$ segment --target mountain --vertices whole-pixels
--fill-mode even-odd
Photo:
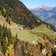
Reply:
[[[28,27],[35,27],[33,26],[37,25],[37,18],[36,20],[37,17],[32,14],[25,6],[20,0],[13,0],[15,1],[11,0],[7,0],[3,1],[5,0],[0,0],[0,7],[2,7],[6,10],[5,14],[6,13],[5,17],[8,16],[6,17],[11,17],[14,22],[17,23],[21,24],[22,26],[22,24],[26,26],[26,27],[30,26]],[[2,2],[4,3],[1,3]]]
[[[56,33],[53,29],[50,24],[46,24],[48,23],[42,21],[37,17],[31,13],[31,11],[26,8],[28,7],[24,7],[26,6],[19,0],[0,0],[0,50],[2,55],[7,56],[48,56],[46,55],[50,56],[48,55],[56,56]]]
[[[42,6],[31,10],[33,14],[40,18],[42,20],[55,26],[56,28],[56,7],[52,7]]]

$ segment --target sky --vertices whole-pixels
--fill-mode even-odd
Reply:
[[[32,9],[37,7],[42,6],[55,7],[56,5],[56,0],[21,0],[25,5],[28,9]]]

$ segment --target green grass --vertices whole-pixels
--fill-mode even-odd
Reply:
[[[16,27],[17,28],[11,28],[12,34],[15,35],[16,35],[17,32],[18,38],[18,39],[30,42],[31,43],[33,42],[31,41],[37,40],[41,37],[39,37],[31,33],[27,30],[20,30],[20,29]]]
[[[53,33],[51,29],[50,31],[50,29],[45,26],[47,25],[42,25],[38,27],[37,27],[32,30],[31,31],[31,32],[37,34],[40,38],[43,34],[47,34],[48,37],[51,38],[55,39],[56,38],[56,34]]]
[[[47,25],[42,25],[40,26],[39,26],[33,29],[33,31],[40,32],[45,32],[49,31],[50,33],[50,30],[45,26]]]

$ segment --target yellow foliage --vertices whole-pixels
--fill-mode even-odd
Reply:
[[[0,44],[0,50],[2,47],[0,42]]]
[[[5,56],[14,56],[14,51],[13,44],[10,44],[8,47],[8,49],[5,54]]]
[[[7,44],[8,44],[8,40],[7,35],[5,38],[7,39],[5,39]]]
[[[52,56],[52,53],[50,52],[49,51],[48,56]]]

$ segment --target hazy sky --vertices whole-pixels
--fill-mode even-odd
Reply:
[[[30,9],[35,8],[41,6],[47,6],[52,7],[56,6],[56,0],[20,0]]]

